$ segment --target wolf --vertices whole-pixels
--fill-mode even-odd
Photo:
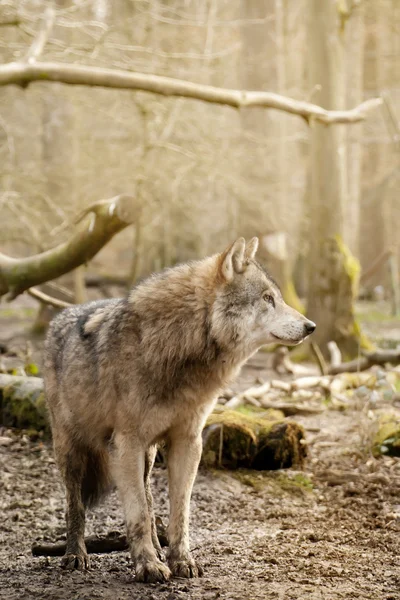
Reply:
[[[45,344],[44,376],[46,396],[50,415],[55,455],[66,489],[67,548],[61,564],[65,568],[89,569],[89,562],[84,542],[85,510],[97,502],[115,485],[123,505],[128,540],[137,581],[159,582],[168,580],[171,576],[194,577],[201,575],[202,570],[192,557],[189,547],[189,509],[191,493],[202,451],[202,429],[219,393],[237,374],[244,362],[262,346],[273,343],[297,345],[313,332],[316,325],[285,303],[277,285],[255,258],[259,239],[254,238],[247,243],[240,237],[222,253],[197,261],[177,266],[150,277],[134,287],[126,298],[97,301],[65,309],[50,324]],[[156,531],[150,480],[157,444],[164,441],[167,449],[170,508],[168,531],[169,543],[167,562],[163,562]]]

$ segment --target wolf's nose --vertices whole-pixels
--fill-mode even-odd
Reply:
[[[311,321],[307,321],[305,325],[304,325],[307,336],[308,335],[312,334],[316,328],[316,324],[315,323]]]

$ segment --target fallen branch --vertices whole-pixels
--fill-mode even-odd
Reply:
[[[42,53],[47,42],[52,29],[54,24],[55,17],[55,13],[54,8],[49,6],[45,11],[43,17],[42,26],[40,31],[28,50],[25,59],[28,63],[34,63],[37,59]]]
[[[286,346],[278,346],[273,355],[272,368],[279,374],[291,374],[304,375],[310,373],[310,370],[302,365],[296,364],[291,361],[289,351]]]
[[[18,295],[32,287],[56,278],[87,262],[117,233],[134,222],[139,210],[132,197],[127,195],[121,195],[108,200],[95,203],[90,207],[90,211],[78,226],[70,239],[66,242],[45,252],[26,258],[19,259],[0,254],[0,296],[7,294],[9,300],[15,299]]]
[[[329,486],[338,486],[353,482],[370,483],[387,486],[395,483],[393,480],[394,478],[390,478],[384,474],[380,473],[365,473],[340,471],[332,469],[321,471],[315,474],[316,479],[323,481]],[[395,478],[398,485],[400,481],[400,478]]]
[[[295,403],[291,402],[275,401],[271,401],[263,400],[261,403],[262,407],[266,409],[275,409],[283,412],[286,418],[288,416],[301,415],[306,416],[323,413],[327,408],[322,405],[315,405]]]
[[[106,537],[102,537],[95,535],[89,536],[85,538],[86,549],[88,554],[101,553],[108,553],[116,551],[125,551],[129,549],[129,544],[125,535],[117,532],[110,532]],[[51,544],[43,544],[36,542],[32,545],[32,556],[64,556],[66,549],[66,543],[62,542]],[[164,547],[168,546],[168,540],[165,527],[162,523],[161,519],[157,518],[156,521],[158,538],[161,546]]]
[[[332,340],[332,341],[328,342],[327,346],[330,356],[330,366],[333,368],[338,367],[342,362],[342,355],[340,350],[336,342]]]
[[[395,365],[400,364],[400,349],[394,350],[386,350],[364,351],[362,356],[349,362],[342,363],[338,365],[329,367],[328,373],[334,375],[341,373],[352,373],[366,370],[375,365],[383,366],[388,363]]]
[[[47,304],[56,308],[64,309],[73,306],[73,304],[59,300],[46,294],[35,288],[30,288],[26,291],[30,296],[38,300],[42,303]]]
[[[366,118],[367,112],[382,104],[381,98],[369,99],[353,109],[342,111],[330,111],[311,103],[297,100],[269,92],[259,91],[251,91],[221,88],[168,77],[99,67],[51,62],[32,63],[20,62],[6,63],[0,66],[0,86],[12,84],[24,86],[36,81],[57,82],[72,85],[92,86],[119,89],[141,90],[165,96],[186,97],[210,103],[230,106],[235,108],[260,107],[278,110],[303,117],[308,123],[311,118],[327,125],[331,124],[358,123]]]
[[[311,341],[310,343],[311,349],[316,359],[321,375],[326,375],[328,371],[328,367],[321,351],[319,347],[315,342]]]

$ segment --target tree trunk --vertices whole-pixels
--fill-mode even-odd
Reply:
[[[354,316],[353,304],[357,291],[359,264],[342,242],[348,210],[348,184],[346,138],[346,128],[326,126],[314,121],[311,128],[311,161],[310,236],[308,307],[308,316],[318,324],[314,341],[320,346],[323,353],[327,355],[327,342],[335,340],[346,356],[354,357],[359,350],[360,334]],[[340,11],[340,4],[333,0],[311,0],[309,24],[309,61],[310,89],[320,88],[318,100],[325,109],[345,110],[346,101],[345,28],[352,26],[347,21],[349,15]]]
[[[360,141],[364,127],[360,124],[346,129],[347,143],[348,175],[348,201],[346,205],[344,237],[344,241],[349,247],[350,251],[358,257],[360,256],[360,218],[362,149]],[[365,40],[364,5],[361,3],[352,9],[351,20],[346,32],[347,50],[347,56],[352,56],[351,60],[347,60],[346,87],[346,99],[349,105],[363,101],[364,54]]]

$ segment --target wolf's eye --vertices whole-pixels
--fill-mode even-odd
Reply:
[[[273,296],[272,296],[269,294],[264,294],[263,299],[269,304],[274,307],[275,307],[275,302]]]

